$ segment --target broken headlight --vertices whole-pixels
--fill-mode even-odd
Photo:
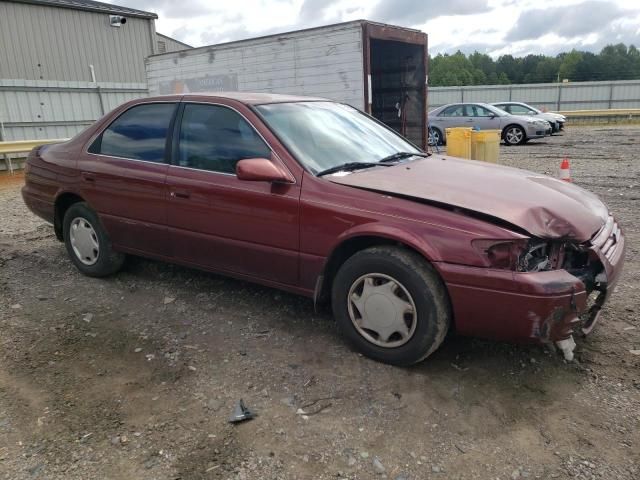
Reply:
[[[487,267],[522,272],[536,272],[552,270],[556,268],[561,260],[564,244],[560,243],[554,243],[536,239],[498,240],[486,240],[482,239],[472,241],[475,248],[482,257]]]
[[[553,247],[551,243],[543,241],[532,241],[528,242],[528,246],[518,259],[517,271],[524,272],[535,272],[552,270],[553,268],[551,257]]]

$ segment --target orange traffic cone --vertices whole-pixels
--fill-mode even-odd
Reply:
[[[562,161],[561,164],[559,174],[559,179],[568,182],[572,182],[572,180],[570,170],[570,166],[568,158],[565,156]]]

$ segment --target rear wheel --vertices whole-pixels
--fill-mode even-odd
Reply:
[[[124,262],[125,256],[121,253],[112,251],[111,243],[96,214],[85,202],[74,203],[66,212],[63,223],[64,241],[69,256],[76,267],[85,275],[97,277],[107,276],[119,270]]]
[[[448,297],[444,285],[432,266],[416,253],[401,248],[384,246],[370,248],[354,254],[341,267],[334,280],[332,290],[332,306],[340,330],[362,353],[376,360],[396,365],[410,365],[423,360],[440,346],[448,330],[451,317]]]
[[[439,146],[443,145],[443,139],[442,134],[440,130],[434,127],[430,127],[429,130],[429,145],[434,146]]]
[[[511,146],[513,145],[524,144],[527,140],[526,134],[523,128],[518,125],[509,125],[504,129],[503,133],[503,137],[505,144]]]

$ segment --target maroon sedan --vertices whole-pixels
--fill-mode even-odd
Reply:
[[[220,273],[305,295],[319,302],[330,298],[339,328],[366,356],[404,366],[422,360],[439,347],[448,331],[502,340],[556,343],[571,359],[574,331],[590,332],[621,273],[625,249],[623,233],[605,205],[594,195],[571,184],[531,172],[436,154],[428,155],[374,119],[349,106],[318,99],[264,94],[233,93],[168,96],[142,99],[124,104],[66,143],[36,148],[29,156],[23,197],[30,210],[53,224],[58,239],[65,242],[71,261],[87,276],[106,276],[119,270],[127,254],[151,257]]]

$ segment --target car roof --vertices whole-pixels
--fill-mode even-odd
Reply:
[[[325,98],[267,93],[239,92],[198,92],[196,93],[188,93],[184,94],[183,100],[187,101],[191,99],[206,97],[213,99],[231,99],[249,105],[255,105],[281,103],[306,102],[313,101],[331,101]],[[149,100],[162,100],[162,96],[146,99]]]

